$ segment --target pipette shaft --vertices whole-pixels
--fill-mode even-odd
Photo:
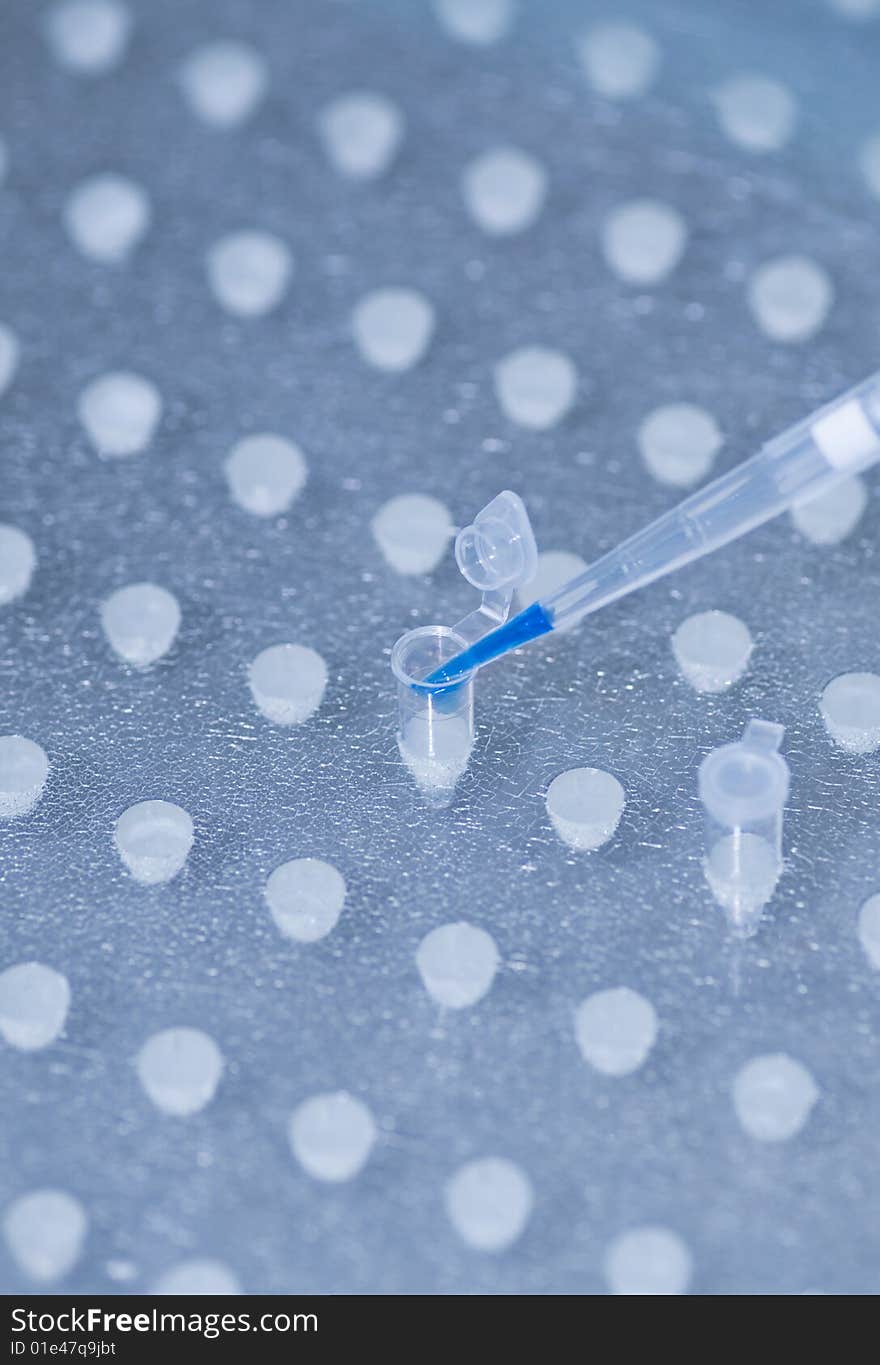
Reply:
[[[569,626],[602,607],[736,539],[794,505],[820,495],[842,480],[880,460],[880,371],[766,444],[759,452],[629,538],[551,594],[473,644],[430,676],[429,683],[449,681],[560,626]]]

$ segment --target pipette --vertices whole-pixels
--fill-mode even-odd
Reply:
[[[794,505],[812,499],[880,459],[880,371],[767,443],[758,453],[690,497],[615,548],[543,600],[539,600],[429,673],[424,682],[435,685],[449,682],[553,630],[573,625],[581,618],[736,539]],[[469,549],[474,558],[490,562],[494,551],[489,537],[481,545],[479,535]]]

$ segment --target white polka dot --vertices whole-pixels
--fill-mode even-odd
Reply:
[[[469,1007],[484,997],[491,988],[499,963],[498,949],[493,939],[485,930],[465,922],[445,924],[433,930],[422,939],[416,954],[416,964],[426,990],[438,1003],[449,1008],[458,1009]]]
[[[439,563],[446,551],[453,531],[450,513],[443,503],[430,496],[418,494],[404,494],[392,498],[381,507],[370,523],[373,536],[387,563],[398,572],[404,574],[422,574],[431,572]]]
[[[289,1139],[294,1156],[306,1172],[315,1179],[331,1182],[344,1182],[356,1176],[368,1160],[377,1137],[375,1122],[366,1104],[344,1091],[316,1095],[300,1104],[291,1116],[289,1127]]]
[[[183,808],[163,800],[148,800],[133,805],[125,810],[116,823],[114,831],[114,843],[121,859],[135,880],[146,885],[165,883],[174,878],[182,869],[192,846],[194,835],[192,819]]]
[[[0,606],[4,606],[22,596],[29,588],[36,565],[36,555],[33,542],[27,534],[16,527],[0,523]]]
[[[81,393],[78,404],[78,415],[97,453],[102,457],[117,457],[128,456],[141,452],[151,443],[162,412],[161,397],[155,385],[137,374],[121,371],[108,373],[91,382]]]
[[[138,1271],[136,1264],[128,1260],[114,1258],[106,1262],[105,1269],[108,1278],[116,1282],[125,1283],[129,1282],[137,1277]]]
[[[398,151],[404,133],[404,120],[396,105],[383,95],[367,91],[357,91],[337,97],[321,111],[318,121],[318,130],[328,159],[340,174],[357,180],[368,180],[379,176],[388,170]]]
[[[28,962],[11,967],[0,973],[0,1032],[7,1043],[16,1048],[26,1051],[42,1049],[55,1041],[63,1030],[70,1002],[70,989],[66,977],[48,966],[35,962]]]
[[[733,1089],[734,1105],[739,1122],[748,1135],[760,1141],[774,1142],[785,1141],[796,1135],[805,1124],[819,1096],[818,1088],[808,1070],[800,1063],[784,1053],[758,1056],[743,1066],[735,1078]]]
[[[329,934],[338,922],[346,896],[346,882],[334,865],[315,858],[301,858],[286,862],[275,869],[267,880],[264,893],[274,921],[284,935],[297,941],[309,943],[317,941]]]
[[[274,724],[286,726],[302,723],[312,716],[321,704],[328,679],[327,667],[321,655],[309,647],[293,644],[280,644],[261,651],[250,664],[248,674],[250,689],[254,700],[261,713]]]
[[[532,225],[539,215],[545,199],[547,178],[543,166],[535,157],[514,147],[499,147],[478,157],[465,168],[462,178],[462,190],[466,206],[476,223],[487,233],[500,236],[518,233]]]
[[[656,1013],[650,1001],[627,986],[596,992],[581,1003],[575,1014],[575,1033],[577,1042],[585,1061],[604,1075],[619,1077],[631,1074],[644,1064],[656,1041],[658,1026]]]
[[[875,197],[880,199],[880,132],[871,137],[863,144],[859,154],[859,166],[869,192]]]
[[[706,878],[715,901],[728,912],[730,927],[737,936],[747,937],[755,932],[760,922],[760,911],[771,899],[782,870],[782,863],[776,848],[766,839],[754,833],[737,830],[716,840],[710,849],[705,865]]]
[[[842,480],[817,497],[794,507],[791,514],[795,526],[802,535],[816,545],[829,545],[838,544],[850,534],[858,523],[867,505],[868,495],[865,483],[858,475]]]
[[[835,742],[850,753],[863,754],[875,751],[880,745],[880,676],[867,672],[855,672],[841,675],[832,680],[823,691],[820,703],[820,711],[828,733]]]
[[[389,373],[403,372],[415,366],[425,355],[434,331],[434,308],[421,293],[405,288],[388,288],[370,292],[356,305],[352,317],[352,329],[355,342],[362,357],[371,366]]]
[[[714,100],[720,124],[727,137],[737,145],[754,152],[770,152],[783,147],[791,138],[797,114],[797,105],[790,91],[779,82],[759,75],[742,74],[725,81],[714,93]]]
[[[880,14],[880,0],[827,0],[831,7],[843,17],[849,20],[859,22],[871,19]]]
[[[494,382],[497,399],[506,417],[521,426],[538,431],[546,430],[558,424],[569,412],[575,401],[578,379],[574,364],[565,353],[538,345],[516,349],[495,365]]]
[[[154,1105],[165,1113],[179,1117],[190,1116],[202,1110],[213,1099],[224,1069],[224,1059],[214,1040],[201,1030],[188,1027],[175,1027],[163,1030],[151,1036],[142,1047],[136,1062],[137,1072],[143,1088]]]
[[[512,23],[515,11],[514,0],[433,0],[435,12],[448,33],[457,40],[476,45],[487,45],[495,43],[506,35]]]
[[[531,1182],[525,1172],[510,1160],[502,1157],[489,1157],[467,1163],[459,1168],[447,1183],[445,1190],[446,1211],[455,1231],[470,1248],[486,1252],[500,1252],[516,1242],[523,1233],[532,1211],[534,1198]]]
[[[771,340],[782,343],[798,343],[813,337],[822,327],[833,303],[834,289],[828,273],[812,259],[801,255],[780,256],[756,268],[748,284],[748,302],[758,326]]]
[[[27,814],[36,806],[43,793],[49,771],[49,762],[45,751],[36,743],[20,735],[0,736],[0,819],[11,819]]]
[[[57,62],[78,74],[90,76],[102,74],[117,65],[122,59],[128,46],[132,25],[130,10],[116,0],[61,0],[49,12],[46,22],[46,32],[50,47]]]
[[[86,1213],[79,1201],[62,1190],[35,1190],[30,1194],[23,1194],[8,1207],[3,1220],[3,1231],[13,1259],[31,1278],[46,1283],[63,1278],[76,1264],[86,1236],[87,1224]]]
[[[639,426],[637,437],[640,451],[647,468],[660,483],[677,488],[689,488],[707,476],[723,443],[723,439],[715,418],[705,409],[690,403],[679,402],[660,406],[651,411]]]
[[[102,626],[108,641],[115,652],[125,661],[139,667],[147,666],[165,655],[175,640],[181,620],[180,608],[175,597],[165,589],[152,583],[138,583],[121,588],[110,595],[101,605],[100,612]]]
[[[102,174],[84,181],[73,190],[64,208],[64,224],[72,243],[86,257],[102,264],[117,264],[125,261],[141,240],[148,229],[151,213],[149,198],[139,185],[117,174]]]
[[[679,264],[687,242],[687,229],[681,214],[669,205],[650,199],[638,199],[627,203],[614,210],[603,222],[601,234],[601,245],[608,266],[620,279],[628,284],[646,286],[657,284],[669,275]]]
[[[250,117],[264,97],[268,83],[268,71],[263,57],[253,48],[243,42],[224,40],[207,44],[197,49],[185,62],[180,73],[181,88],[193,112],[207,125],[222,129],[234,127]]]
[[[521,610],[539,600],[543,601],[569,580],[583,573],[587,568],[586,562],[578,555],[568,552],[551,550],[539,554],[537,570],[534,577],[525,587],[518,590],[518,603]],[[555,635],[576,628],[578,621],[555,628]]]
[[[858,935],[861,946],[872,968],[880,970],[880,893],[869,898],[862,906],[859,913],[858,926]]]
[[[641,1296],[654,1295],[680,1295],[687,1291],[692,1272],[692,1259],[687,1247],[677,1234],[666,1228],[647,1226],[633,1229],[615,1239],[604,1257],[604,1274],[611,1290],[615,1295]]]
[[[568,846],[577,851],[593,851],[608,841],[616,830],[625,805],[625,790],[613,775],[598,769],[587,767],[577,767],[557,775],[549,785],[546,796],[547,812],[558,835]]]
[[[11,329],[4,324],[0,323],[0,397],[4,394],[11,384],[18,366],[20,349],[17,337]]]
[[[221,238],[208,250],[207,269],[210,286],[217,301],[230,314],[243,318],[253,318],[265,315],[280,304],[288,288],[293,273],[293,261],[288,247],[276,236],[262,231],[241,231]]]
[[[171,1267],[158,1278],[152,1292],[157,1295],[238,1295],[243,1293],[237,1275],[221,1262],[208,1258],[186,1260]]]
[[[19,1197],[6,1210],[3,1221],[3,1230],[10,1253],[20,1269],[36,1281],[50,1283],[64,1277],[79,1260],[89,1221],[80,1202],[65,1192],[52,1189],[41,1189]]]
[[[590,29],[579,42],[579,54],[584,70],[593,89],[602,96],[612,99],[627,99],[643,95],[655,81],[660,62],[660,51],[653,37],[641,27],[625,23],[611,23],[598,25]]]
[[[682,622],[672,636],[672,649],[681,674],[698,692],[711,694],[724,691],[741,678],[748,664],[753,648],[753,641],[747,626],[738,618],[722,611],[713,610],[692,615]]]
[[[275,434],[263,433],[241,439],[232,449],[224,465],[224,470],[231,495],[236,503],[244,510],[261,517],[272,517],[285,512],[301,491],[307,479],[307,464],[303,453],[297,445]]]

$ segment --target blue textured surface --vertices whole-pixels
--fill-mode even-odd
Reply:
[[[128,60],[105,78],[82,82],[54,65],[39,30],[43,5],[5,0],[0,17],[0,126],[11,160],[0,198],[0,315],[22,341],[20,373],[0,403],[1,515],[34,537],[40,565],[28,596],[0,616],[0,726],[41,742],[53,764],[47,794],[32,817],[0,828],[0,967],[34,957],[66,973],[74,996],[64,1037],[45,1053],[0,1052],[0,1205],[31,1188],[56,1185],[80,1198],[91,1222],[83,1253],[63,1289],[109,1290],[108,1260],[130,1259],[139,1292],[184,1256],[218,1256],[250,1291],[600,1292],[606,1246],[631,1225],[663,1223],[688,1243],[696,1292],[877,1292],[880,1255],[878,984],[855,937],[858,906],[878,889],[880,766],[833,750],[816,710],[822,685],[844,669],[878,669],[878,497],[844,545],[821,551],[780,522],[606,612],[577,633],[530,647],[478,679],[476,753],[449,811],[427,811],[398,759],[389,647],[405,627],[458,619],[472,602],[450,555],[431,578],[405,580],[383,564],[369,520],[391,494],[416,490],[443,498],[462,525],[503,486],[523,494],[542,549],[567,548],[590,560],[673,503],[640,463],[634,430],[653,405],[686,398],[712,410],[727,437],[717,471],[878,364],[877,209],[857,173],[857,146],[875,128],[880,27],[847,25],[820,1],[629,4],[663,46],[664,68],[651,95],[619,109],[589,94],[572,43],[591,6],[524,2],[509,40],[479,51],[450,41],[424,4],[142,0]],[[793,790],[786,825],[787,871],[762,934],[734,951],[703,884],[695,770],[707,750],[736,736],[752,714],[784,723]],[[495,1258],[465,1248],[444,1215],[442,1186],[460,1162],[495,1152],[517,1161],[534,1183],[536,1208],[522,1239]],[[245,36],[267,55],[272,91],[251,123],[223,135],[200,127],[180,99],[175,72],[194,45],[215,36]],[[154,197],[154,226],[129,268],[86,264],[67,243],[59,214],[73,184],[103,168],[130,174]],[[406,140],[391,174],[374,185],[350,186],[329,170],[313,128],[316,110],[336,93],[367,86],[391,95],[407,116]],[[384,1134],[363,1173],[337,1189],[310,1181],[288,1150],[286,1118],[305,1096],[341,1087],[367,1101]],[[467,220],[457,185],[466,160],[501,139],[535,152],[551,177],[546,212],[523,237],[491,243]],[[222,315],[205,284],[203,252],[225,230],[263,226],[289,242],[298,266],[288,298],[269,318],[242,324]],[[833,276],[837,301],[821,334],[803,347],[774,347],[753,326],[742,281],[759,261],[788,250],[813,255]],[[597,243],[602,217],[621,200],[646,193],[677,204],[692,233],[681,268],[656,291],[632,291],[610,276]],[[218,1041],[228,1066],[214,1103],[188,1121],[161,1116],[140,1089],[132,1062],[147,1035],[175,1023],[202,1027]],[[147,455],[99,462],[76,421],[76,395],[93,376],[120,365],[150,376],[166,400],[161,430]],[[438,329],[425,363],[400,378],[369,372],[349,340],[350,308],[379,284],[409,284],[435,301]],[[647,995],[661,1020],[658,1042],[643,1070],[617,1081],[590,1072],[575,1047],[572,1010],[591,991],[623,983]],[[735,1121],[730,1083],[750,1056],[785,1050],[808,1066],[822,1094],[804,1131],[780,1146],[751,1141]],[[490,994],[474,1009],[442,1017],[415,973],[414,950],[429,928],[466,917],[493,933],[505,964]],[[543,435],[519,431],[498,412],[490,370],[516,344],[564,348],[580,371],[579,402],[562,426]],[[221,464],[234,440],[250,430],[277,430],[303,445],[311,479],[288,517],[258,523],[230,503]],[[716,126],[708,89],[743,66],[780,77],[796,92],[802,116],[788,148],[762,160],[730,147]],[[153,796],[180,802],[193,815],[197,837],[185,872],[168,887],[140,888],[122,870],[110,841],[114,820],[127,805]],[[179,596],[184,622],[172,654],[147,673],[127,671],[109,654],[96,609],[111,589],[152,577]],[[338,928],[311,948],[282,941],[263,904],[262,883],[281,860],[325,856],[342,870],[350,891]],[[677,677],[668,637],[685,615],[717,606],[744,617],[757,643],[747,678],[724,697],[700,698]],[[594,856],[572,856],[548,826],[543,793],[554,774],[581,763],[608,769],[623,781],[628,803],[616,840]],[[282,732],[254,711],[244,669],[260,648],[287,640],[315,645],[331,670],[324,706],[307,726]],[[0,1246],[0,1283],[18,1292],[28,1283]]]

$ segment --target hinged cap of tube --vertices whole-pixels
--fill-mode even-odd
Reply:
[[[789,791],[789,767],[778,751],[784,735],[784,726],[761,720],[750,720],[740,741],[716,748],[702,762],[699,772],[699,796],[706,810],[719,824],[735,828],[749,825],[772,817],[784,807]]]
[[[514,589],[524,586],[533,578],[537,569],[538,551],[526,508],[518,494],[506,489],[498,494],[475,518],[474,523],[459,531],[455,544],[455,556],[460,571],[471,585],[483,592],[506,588]]]

